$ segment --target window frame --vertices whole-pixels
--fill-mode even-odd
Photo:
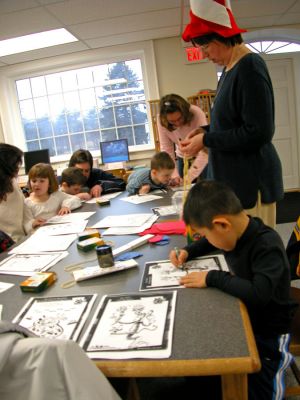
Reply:
[[[0,68],[0,110],[5,142],[13,144],[26,151],[26,145],[20,111],[19,111],[17,91],[15,81],[21,79],[50,74],[64,71],[129,60],[133,60],[139,58],[141,62],[144,84],[144,88],[149,126],[150,134],[150,145],[129,146],[130,153],[153,150],[155,146],[148,99],[159,97],[153,42],[148,41],[104,48],[91,50],[60,56],[53,57]],[[51,157],[51,162],[56,163],[68,160],[69,156],[64,154],[59,156]],[[99,157],[100,153],[100,147],[99,150],[91,152],[94,157]]]

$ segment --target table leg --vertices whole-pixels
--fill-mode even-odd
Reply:
[[[128,390],[126,400],[140,400],[140,395],[139,390],[136,379],[134,378],[129,378]]]
[[[222,400],[248,400],[248,387],[247,374],[228,374],[222,376]]]

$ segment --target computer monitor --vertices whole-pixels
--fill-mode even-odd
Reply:
[[[100,142],[100,147],[102,162],[104,164],[112,164],[125,162],[129,161],[129,152],[128,143],[127,139],[123,138],[125,139],[111,140],[113,141]]]
[[[38,163],[46,163],[50,164],[50,160],[49,149],[43,149],[41,150],[36,150],[32,151],[24,152],[24,160],[25,174],[27,175],[32,166]]]

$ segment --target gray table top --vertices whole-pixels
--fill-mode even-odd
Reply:
[[[171,360],[178,360],[244,357],[249,355],[248,347],[240,311],[240,304],[237,299],[213,288],[199,289],[178,289]],[[145,262],[167,259],[170,249],[176,245],[180,247],[186,245],[186,237],[177,235],[170,235],[170,243],[165,246],[159,246],[147,244],[136,249],[144,255],[137,259],[139,266],[128,270],[80,282],[66,290],[61,287],[62,283],[71,279],[70,273],[63,270],[66,265],[86,260],[92,256],[95,252],[83,253],[78,250],[75,242],[69,247],[69,256],[51,268],[58,274],[58,281],[40,294],[29,294],[21,292],[19,284],[25,277],[6,275],[0,275],[0,281],[15,283],[14,287],[0,294],[0,302],[3,306],[2,319],[12,320],[30,297],[44,297],[94,293],[99,294],[92,310],[91,315],[103,295],[107,294],[130,293],[138,292]],[[164,195],[163,199],[138,205],[122,201],[121,198],[128,195],[125,192],[111,201],[110,206],[100,206],[93,204],[84,204],[80,211],[96,211],[96,214],[91,217],[88,226],[109,215],[114,215],[149,212],[150,207],[171,204],[171,198],[170,193]],[[136,234],[123,236],[104,236],[105,240],[114,241],[116,248],[136,238]],[[169,216],[168,219],[176,219],[176,216]],[[160,219],[156,222],[160,222],[164,219]],[[94,261],[91,265],[98,262]]]

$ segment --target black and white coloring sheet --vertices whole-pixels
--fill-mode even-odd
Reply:
[[[26,328],[38,336],[45,338],[70,339],[76,341],[82,329],[97,296],[95,293],[90,295],[78,295],[58,297],[38,298],[32,297],[25,305],[14,319],[13,322],[18,324]]]
[[[169,291],[157,294],[151,293],[108,295],[103,297],[88,328],[85,333],[80,344],[83,349],[90,358],[95,359],[99,358],[110,359],[151,358],[168,358],[171,354],[174,319],[175,315],[176,295],[176,291]]]
[[[180,288],[184,287],[179,284],[180,278],[191,272],[196,272],[210,270],[219,270],[228,272],[229,270],[227,263],[223,255],[219,254],[217,255],[203,256],[185,263],[185,269],[176,268],[169,260],[154,261],[145,263],[145,266],[141,282],[140,291],[151,290]]]

